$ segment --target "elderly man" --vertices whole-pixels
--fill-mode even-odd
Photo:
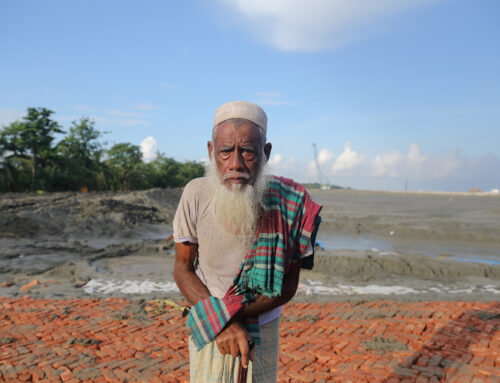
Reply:
[[[288,179],[265,175],[264,168],[270,156],[272,145],[266,142],[267,116],[258,105],[241,101],[225,103],[216,110],[211,140],[207,143],[211,164],[207,176],[192,180],[185,188],[174,219],[174,238],[176,245],[174,276],[177,285],[192,307],[186,324],[189,334],[190,366],[191,382],[237,382],[239,364],[248,369],[248,381],[260,382],[275,382],[277,374],[279,331],[279,320],[282,305],[288,302],[296,292],[301,267],[311,268],[314,239],[319,223],[320,206],[309,197],[303,186]]]

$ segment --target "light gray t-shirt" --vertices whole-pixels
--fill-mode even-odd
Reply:
[[[211,295],[221,299],[230,287],[248,250],[245,243],[249,243],[246,237],[229,232],[217,222],[215,215],[213,186],[207,177],[193,179],[185,187],[175,215],[173,225],[175,242],[189,242],[198,244],[198,255],[195,265],[195,272],[200,279],[207,287]],[[279,307],[259,316],[259,323],[264,324],[278,317],[281,312],[281,307]],[[310,244],[303,257],[312,254],[312,248]]]

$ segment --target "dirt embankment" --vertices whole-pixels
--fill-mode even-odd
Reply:
[[[0,238],[31,238],[58,236],[63,242],[69,238],[80,239],[124,237],[133,236],[136,230],[142,231],[144,225],[158,225],[171,223],[181,193],[179,189],[154,189],[146,191],[141,191],[117,193],[111,192],[79,193],[51,193],[36,195],[11,193],[0,196]]]
[[[50,193],[38,195],[12,193],[0,195],[0,274],[4,280],[10,281],[43,275],[49,278],[66,278],[72,282],[89,280],[96,268],[91,267],[92,263],[101,258],[121,257],[136,253],[145,254],[157,254],[158,245],[171,233],[171,223],[182,191],[178,189],[151,189],[153,190],[118,193],[108,192],[82,193]]]
[[[430,281],[451,282],[472,277],[485,278],[494,281],[500,281],[500,265],[494,265],[478,263],[460,262],[451,262],[445,259],[438,259],[420,255],[410,255],[398,254],[382,255],[369,250],[362,252],[349,251],[335,252],[319,250],[315,257],[315,270],[319,270],[326,275],[334,275],[346,278],[353,282],[363,283],[375,281],[388,281],[392,279],[399,279],[410,278]]]

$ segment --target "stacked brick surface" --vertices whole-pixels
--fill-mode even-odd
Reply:
[[[448,302],[430,302],[408,303],[375,301],[362,303],[296,303],[287,305],[282,316],[279,377],[279,382],[454,382],[466,383],[500,382],[500,303]],[[189,380],[188,353],[183,319],[177,309],[155,303],[114,298],[110,299],[36,300],[24,297],[17,299],[0,297],[0,381],[13,382],[185,382]]]

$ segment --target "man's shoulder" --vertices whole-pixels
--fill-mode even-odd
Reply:
[[[301,193],[306,193],[306,188],[301,184],[291,179],[279,176],[270,175],[269,180],[269,185],[271,188],[275,188],[281,191],[286,190],[295,191]]]
[[[199,178],[195,178],[188,182],[184,188],[184,190],[199,190],[207,186],[207,185],[209,181],[208,177],[197,177]]]
[[[183,193],[183,199],[191,200],[196,199],[205,199],[208,195],[208,191],[210,188],[210,182],[208,177],[199,177],[192,180],[188,182],[184,188]]]

